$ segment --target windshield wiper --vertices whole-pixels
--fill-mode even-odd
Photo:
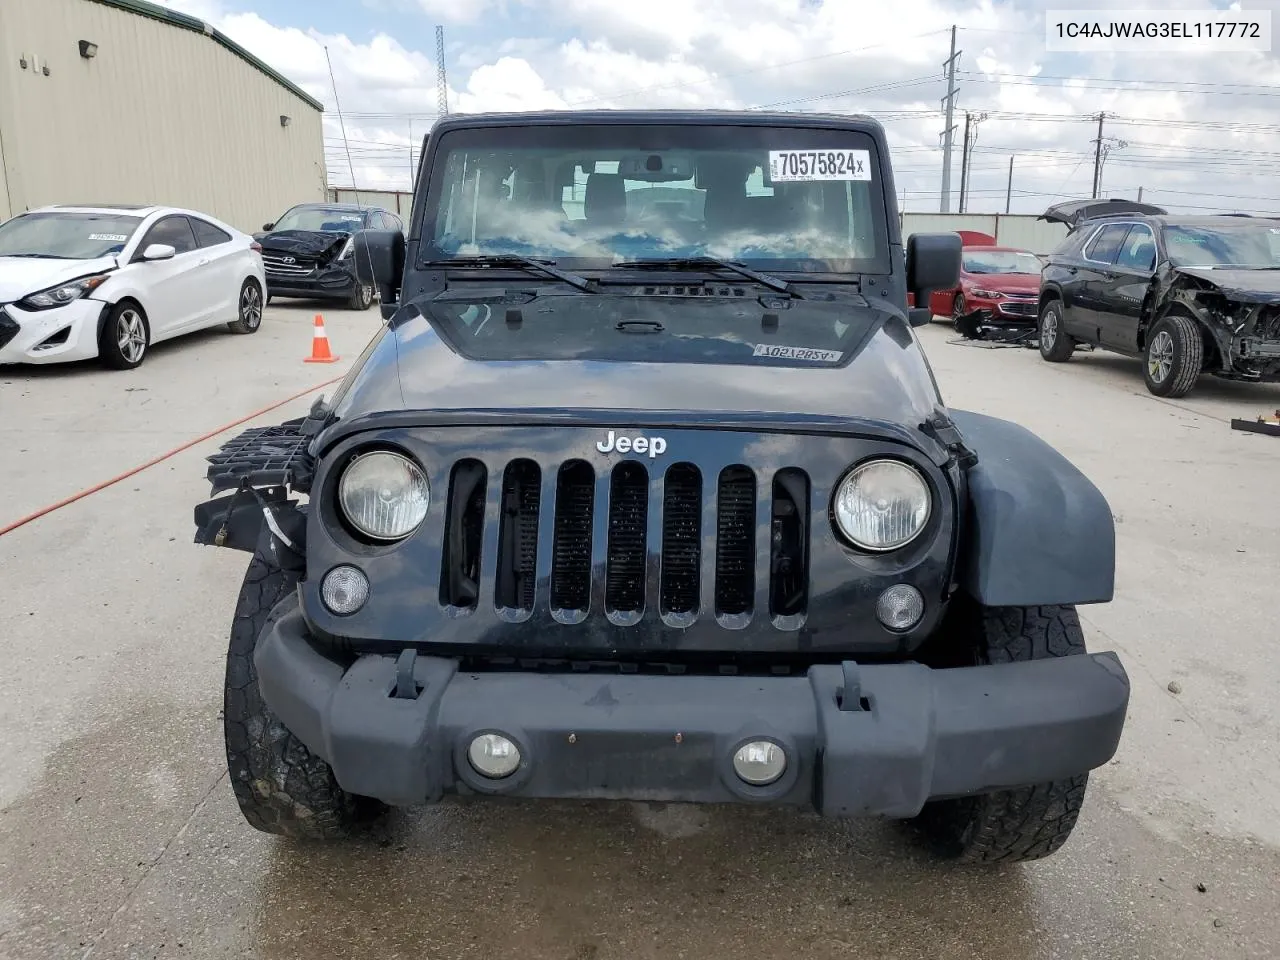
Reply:
[[[463,268],[470,267],[519,267],[529,272],[540,273],[556,278],[586,292],[594,293],[599,292],[592,281],[572,273],[556,268],[553,260],[542,260],[515,254],[492,254],[434,260],[429,261],[430,266]]]
[[[804,299],[797,287],[788,281],[753,270],[737,262],[710,256],[698,256],[694,257],[624,261],[613,264],[611,268],[638,269],[705,270],[712,269],[722,269],[742,276],[776,291],[786,293],[798,299]]]
[[[55,254],[33,253],[11,253],[7,254],[0,254],[0,257],[19,258],[61,259],[68,259]]]

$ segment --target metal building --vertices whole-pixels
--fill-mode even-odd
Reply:
[[[15,213],[50,203],[158,203],[200,209],[248,232],[274,219],[293,203],[325,200],[327,191],[322,125],[323,105],[212,27],[199,20],[141,0],[0,0],[0,222]]]

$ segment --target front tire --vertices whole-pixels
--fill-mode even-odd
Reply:
[[[1065,332],[1061,301],[1054,299],[1045,303],[1041,310],[1037,331],[1040,353],[1043,359],[1049,362],[1061,363],[1070,359],[1074,352],[1076,342]]]
[[[309,840],[331,840],[349,837],[356,827],[379,816],[386,808],[380,802],[348,793],[337,784],[330,766],[299,741],[268,708],[259,691],[253,655],[257,640],[273,609],[293,592],[299,577],[255,553],[247,570],[237,604],[229,645],[224,692],[224,732],[230,782],[243,816],[252,827],[267,833]]]
[[[954,330],[961,333],[961,318],[966,314],[966,304],[964,296],[962,293],[956,295],[953,301],[952,312],[952,325]]]
[[[243,283],[239,294],[236,320],[228,323],[228,328],[234,333],[245,335],[255,333],[261,326],[263,307],[263,294],[258,282],[252,278],[247,278]]]
[[[99,358],[102,364],[110,369],[121,370],[133,369],[141,365],[145,358],[150,345],[149,323],[142,307],[132,301],[124,300],[114,306],[110,311],[99,336]]]
[[[1144,349],[1144,379],[1150,393],[1158,397],[1177,398],[1186,395],[1195,384],[1202,370],[1204,361],[1204,346],[1199,329],[1193,319],[1180,314],[1171,314],[1158,321],[1151,330]]]
[[[1043,859],[1061,848],[1073,831],[1084,800],[1089,775],[1085,773],[1069,778],[974,796],[928,802],[914,821],[942,859],[974,864],[1002,864]],[[1087,652],[1078,617],[1073,606],[1040,606],[1036,607],[978,608],[975,612],[979,663],[1000,663],[1082,655]]]
[[[373,301],[373,287],[369,284],[357,283],[356,289],[352,294],[348,301],[347,305],[349,309],[357,311],[365,311],[370,307]]]

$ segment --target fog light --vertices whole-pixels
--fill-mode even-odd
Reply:
[[[906,630],[918,623],[924,613],[924,602],[921,593],[909,584],[897,584],[884,590],[878,599],[876,609],[877,617],[883,625],[892,630]]]
[[[366,576],[357,568],[350,566],[339,566],[329,571],[323,578],[321,592],[323,602],[328,609],[337,615],[349,615],[359,610],[366,602],[369,592],[369,584]]]
[[[512,774],[518,768],[521,761],[521,755],[515,743],[500,734],[489,733],[479,735],[472,740],[468,750],[468,757],[473,767],[482,775],[491,779],[502,779]]]
[[[786,769],[787,760],[785,751],[777,743],[762,740],[749,742],[741,746],[734,754],[733,765],[735,772],[744,782],[756,786],[763,786],[774,782],[782,776]]]

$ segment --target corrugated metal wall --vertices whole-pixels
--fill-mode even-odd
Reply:
[[[971,230],[982,232],[995,237],[998,244],[1021,248],[1040,255],[1048,255],[1068,233],[1065,225],[1038,220],[1035,215],[978,214],[903,213],[901,217],[903,239],[913,233]]]
[[[344,187],[340,188],[330,188],[328,200],[337,203],[361,203],[365,205],[379,207],[398,214],[407,220],[412,210],[413,193],[403,191],[369,190],[357,190]]]
[[[105,202],[149,202],[178,205],[205,211],[247,231],[258,228],[295,203],[325,199],[327,187],[320,111],[205,35],[87,0],[0,0],[0,134],[3,138],[10,207],[14,213],[48,203]],[[79,56],[80,39],[99,45],[92,60]],[[289,126],[281,126],[281,115],[291,117]]]

